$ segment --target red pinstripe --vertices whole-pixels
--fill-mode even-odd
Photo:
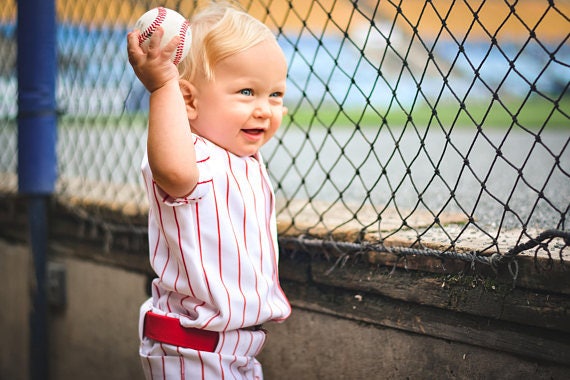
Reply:
[[[198,356],[200,364],[201,372],[201,379],[205,379],[205,375],[204,362],[202,358],[202,353],[199,351],[197,351]]]
[[[251,348],[251,344],[253,343],[253,339],[250,339],[248,348],[247,349],[246,351],[249,355],[249,351]],[[241,336],[242,334],[238,332],[238,343],[241,338]],[[239,372],[240,368],[245,368],[245,365],[244,365],[237,367]],[[236,342],[236,350],[238,345]],[[235,354],[235,349],[234,351],[234,356]],[[249,360],[246,362],[249,363]]]
[[[219,214],[218,201],[216,192],[212,189],[214,198],[216,221],[217,245],[218,267],[220,277],[223,287],[226,291],[226,299],[228,304],[231,302],[229,290],[228,292],[227,286],[224,280],[223,273],[223,248],[221,234],[220,216]],[[224,327],[224,331],[228,328],[232,315],[232,310],[230,307],[228,311],[228,316],[226,325]]]
[[[152,369],[151,362],[149,358],[150,357],[146,357],[146,361],[148,366],[150,370],[149,372],[151,377],[150,376],[150,380],[153,380],[154,379]]]
[[[233,376],[234,379],[238,379],[237,375],[234,372],[234,366],[237,361],[237,355],[236,357],[234,353],[234,357],[233,359],[229,364],[230,371]]]
[[[195,206],[198,232],[197,237],[198,235],[199,253],[202,264],[202,269],[207,286],[210,299],[213,299],[208,277],[204,266],[203,255],[202,243],[201,232],[201,225],[199,222],[199,206],[197,203]],[[203,328],[207,328],[209,324],[213,319],[219,315],[219,312],[214,315],[204,324]],[[220,236],[220,232],[219,222],[217,222],[217,226],[218,236]],[[220,263],[219,265],[220,271],[221,274],[221,254],[218,254]],[[218,250],[221,252],[221,248],[219,246]],[[227,296],[229,303],[229,292]],[[217,240],[221,242],[221,238]],[[216,209],[216,216],[217,214],[217,207]]]
[[[259,220],[258,205],[258,200],[255,194],[252,183],[248,180],[252,194],[254,194],[254,200],[253,205],[255,212],[256,218],[257,218],[258,238],[259,252],[263,251],[263,245],[261,233],[261,227],[262,221]],[[261,297],[259,291],[258,277],[256,274],[255,279],[255,290],[258,301],[258,306],[256,320],[255,325],[259,324],[259,320],[261,312]],[[263,274],[263,255],[260,255],[259,259],[260,263],[259,266],[261,274]],[[246,175],[249,180],[249,168],[250,167],[246,166]],[[262,183],[261,188],[265,190]],[[263,191],[264,199],[265,197],[265,191]]]
[[[172,208],[172,210],[177,230],[178,244],[180,255],[179,255],[182,261],[183,267],[190,293],[194,298],[195,296],[194,290],[192,288],[192,282],[190,281],[190,277],[188,273],[188,268],[186,263],[185,254],[182,242],[181,234],[182,234],[179,221],[177,215],[176,208]],[[178,281],[178,276],[175,283],[179,282]],[[178,291],[177,287],[174,288]]]
[[[203,272],[206,283],[207,288],[210,299],[212,299],[212,295],[208,276],[207,275],[204,265],[203,252],[201,234],[201,229],[200,218],[199,205],[195,204],[196,215],[197,225],[197,231],[198,249],[199,253],[200,261],[202,264],[202,272]],[[189,282],[190,284],[190,280],[189,278]]]
[[[242,327],[244,326],[247,304],[247,300],[244,292],[242,286],[242,275],[241,258],[242,254],[240,249],[237,235],[235,229],[233,229],[234,225],[230,213],[229,215],[230,223],[234,237],[235,244],[237,253],[238,266],[238,287],[243,299],[242,321],[239,326]],[[231,159],[228,151],[227,154],[229,170],[235,183],[236,183],[239,193],[242,194],[241,189],[233,171],[232,166]],[[229,211],[231,208],[229,201],[230,195],[229,177],[227,174],[226,176],[228,184],[226,188],[226,205]],[[243,210],[243,223],[244,227],[243,236],[243,241],[246,241],[245,226],[246,225],[245,204],[242,204]],[[243,194],[242,197],[243,200]]]
[[[160,223],[159,222],[159,227],[163,235],[164,233],[164,224],[163,220],[162,211],[160,207],[155,207],[158,211],[158,215]],[[159,205],[159,198],[157,192],[156,184],[153,180],[152,183],[152,187],[153,197],[155,204]],[[166,263],[163,270],[160,275],[161,280],[163,276],[167,266],[170,259],[170,252],[168,252]],[[158,248],[161,234],[158,234],[159,238],[157,238],[156,244]],[[154,260],[153,263],[154,265]]]

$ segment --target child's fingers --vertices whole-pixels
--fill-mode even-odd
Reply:
[[[142,53],[142,50],[139,44],[139,38],[140,34],[138,30],[135,30],[127,34],[127,51],[129,60],[132,64],[136,57]]]
[[[163,28],[159,26],[152,34],[149,41],[148,50],[149,52],[153,51],[157,51],[160,47],[161,41],[164,34],[164,32]]]
[[[180,40],[180,36],[176,36],[166,43],[161,49],[161,43],[164,36],[164,30],[162,27],[158,27],[155,32],[151,36],[148,48],[148,52],[149,56],[153,57],[157,56],[161,54],[167,57],[169,57],[176,49]]]
[[[169,55],[175,51],[180,41],[180,37],[177,35],[176,35],[165,45],[163,49],[165,53],[166,53]]]
[[[138,30],[130,31],[127,35],[127,46],[128,50],[134,50],[134,48],[139,46],[138,40],[140,34]]]

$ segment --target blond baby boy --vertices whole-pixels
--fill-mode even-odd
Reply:
[[[137,30],[128,34],[128,55],[135,74],[150,93],[148,121],[147,151],[142,166],[149,204],[149,259],[156,276],[152,284],[152,297],[141,306],[140,331],[140,353],[146,377],[150,379],[263,379],[261,366],[256,357],[267,338],[262,324],[271,321],[284,321],[292,310],[280,286],[278,275],[278,252],[273,191],[259,150],[278,130],[286,110],[283,103],[286,86],[287,65],[284,55],[271,31],[262,23],[241,10],[224,3],[212,3],[191,19],[192,41],[189,54],[177,67],[169,59],[178,42],[176,37],[160,49],[163,32],[160,28],[152,37],[148,49],[139,47]]]

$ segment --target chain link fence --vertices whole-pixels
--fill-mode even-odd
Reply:
[[[500,0],[478,1],[451,1],[247,0],[240,4],[274,30],[289,62],[287,102],[289,113],[276,137],[262,149],[276,190],[281,243],[333,247],[341,252],[385,250],[401,255],[426,255],[484,262],[493,265],[529,249],[563,263],[570,241],[567,223],[570,206],[570,21],[570,3],[563,1]],[[57,0],[59,66],[57,95],[60,114],[58,133],[59,178],[56,196],[77,216],[108,231],[128,230],[143,233],[146,202],[138,169],[144,150],[148,95],[133,74],[126,57],[126,35],[138,17],[148,9],[160,5],[175,9],[189,17],[204,1]],[[17,95],[16,60],[16,1],[6,0],[0,6],[0,188],[4,194],[17,191],[16,167]]]

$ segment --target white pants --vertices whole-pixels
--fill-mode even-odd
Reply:
[[[139,327],[139,332],[141,343],[139,351],[146,379],[159,380],[183,380],[202,379],[209,380],[230,379],[263,379],[261,364],[254,358],[262,350],[266,337],[265,331],[234,330],[220,333],[218,344],[214,352],[201,351],[160,343],[142,336],[144,316],[146,312],[152,309],[152,305],[147,301],[141,308],[141,317]]]

